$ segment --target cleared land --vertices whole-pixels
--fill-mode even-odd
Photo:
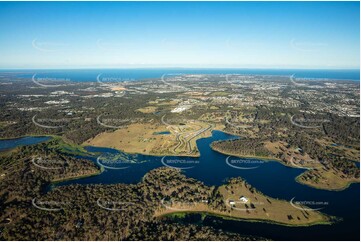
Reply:
[[[157,107],[153,106],[148,106],[143,108],[137,109],[137,111],[148,114],[149,113],[154,113],[157,109]]]
[[[203,122],[195,121],[190,121],[183,125],[174,125],[152,124],[148,123],[144,124],[132,124],[126,127],[117,130],[113,132],[105,132],[98,135],[94,138],[86,141],[82,145],[88,145],[118,149],[128,153],[133,153],[159,156],[164,155],[191,156],[200,156],[196,144],[197,139],[211,136],[211,131],[215,129],[222,129],[221,126],[214,126]],[[158,134],[168,130],[171,134]]]
[[[261,193],[241,179],[232,179],[230,183],[221,186],[217,189],[220,195],[218,197],[225,206],[223,209],[213,207],[209,205],[207,200],[195,200],[192,202],[181,202],[163,203],[162,207],[156,211],[155,216],[159,217],[160,216],[183,213],[207,213],[223,217],[227,217],[231,219],[244,219],[258,221],[266,221],[274,223],[295,226],[307,226],[317,224],[330,224],[332,219],[326,215],[318,211],[309,208],[300,204],[300,202],[281,200],[268,197]],[[245,202],[240,201],[240,197],[244,197],[248,200]],[[172,190],[168,192],[171,195]]]
[[[309,170],[303,173],[295,179],[299,182],[299,183],[307,185],[315,188],[329,190],[343,190],[349,187],[350,184],[355,183],[359,183],[361,179],[353,178],[348,178],[339,174],[339,172],[334,170],[335,169],[326,170],[322,168],[320,169]]]

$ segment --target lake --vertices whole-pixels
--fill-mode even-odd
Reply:
[[[326,191],[313,188],[297,183],[294,178],[302,173],[303,169],[287,167],[276,161],[264,161],[252,159],[241,159],[249,162],[244,162],[242,166],[255,169],[236,169],[226,164],[227,156],[214,151],[208,146],[214,141],[232,139],[237,137],[218,131],[213,131],[212,137],[199,139],[197,145],[201,155],[199,158],[170,157],[169,160],[188,160],[187,164],[177,163],[178,167],[182,168],[191,166],[192,168],[182,170],[186,175],[197,179],[210,186],[215,185],[221,185],[227,178],[240,176],[253,186],[267,195],[276,198],[290,200],[294,197],[300,201],[328,202],[321,211],[327,214],[344,218],[342,222],[330,226],[324,225],[319,225],[307,227],[289,227],[271,224],[235,221],[231,221],[209,216],[202,222],[199,217],[191,215],[191,220],[197,223],[201,223],[225,230],[245,234],[262,236],[276,240],[359,240],[360,184],[353,184],[347,189],[343,191]],[[74,184],[92,184],[137,183],[149,170],[169,164],[162,161],[162,157],[157,157],[142,155],[128,155],[130,159],[136,159],[139,163],[122,165],[129,168],[119,170],[107,169],[100,175],[81,179],[68,181],[58,184],[56,186]],[[87,151],[106,153],[122,153],[112,149],[93,147],[87,147]]]
[[[0,151],[2,151],[14,148],[20,146],[32,145],[35,144],[49,140],[52,137],[42,136],[36,137],[28,136],[30,137],[25,137],[14,139],[4,139],[0,140]]]
[[[74,184],[92,184],[137,183],[150,170],[163,166],[172,166],[185,169],[182,170],[187,176],[195,178],[203,182],[207,185],[221,185],[227,178],[241,176],[249,183],[266,195],[276,198],[291,200],[294,196],[297,201],[304,201],[327,202],[321,211],[329,215],[340,217],[344,220],[333,225],[319,225],[307,227],[291,227],[265,223],[227,220],[208,215],[203,221],[198,215],[188,215],[182,222],[200,223],[224,230],[249,235],[261,236],[275,240],[359,240],[360,212],[360,184],[354,184],[342,191],[330,191],[320,190],[297,183],[294,178],[302,173],[303,169],[287,167],[276,161],[265,161],[254,159],[242,159],[231,156],[229,159],[238,159],[242,164],[243,169],[237,169],[229,165],[228,156],[219,153],[212,150],[209,145],[214,141],[238,138],[219,131],[213,131],[212,137],[198,139],[197,145],[201,155],[197,158],[175,157],[158,157],[143,155],[132,155],[112,149],[96,147],[86,147],[87,151],[96,152],[100,155],[89,158],[99,165],[106,165],[104,172],[96,176],[89,177],[58,183],[54,186],[60,186]],[[117,156],[118,163],[105,164],[102,157]],[[15,140],[1,140],[8,143],[7,147],[16,144],[24,144]],[[0,142],[3,148],[6,145]],[[309,206],[315,208],[318,206]]]

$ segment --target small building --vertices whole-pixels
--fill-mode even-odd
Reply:
[[[242,196],[238,199],[243,203],[246,203],[250,200],[244,196]]]

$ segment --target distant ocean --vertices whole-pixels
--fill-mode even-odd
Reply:
[[[234,74],[257,75],[274,75],[289,76],[294,74],[296,78],[327,79],[360,81],[360,70],[354,69],[341,69],[337,70],[315,69],[232,69],[228,68],[218,69],[196,69],[178,68],[140,69],[133,68],[135,69],[92,69],[46,70],[0,70],[0,75],[11,74],[20,77],[31,78],[35,73],[37,77],[67,79],[71,81],[83,82],[92,81],[90,82],[97,81],[97,77],[107,78],[111,81],[133,81],[154,78],[159,78],[163,75],[188,74]]]

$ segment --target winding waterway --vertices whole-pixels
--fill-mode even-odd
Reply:
[[[241,162],[243,170],[227,165],[227,156],[214,151],[209,146],[214,141],[232,139],[237,137],[218,131],[214,131],[211,137],[197,140],[197,146],[201,154],[199,158],[175,157],[158,157],[143,155],[132,155],[117,151],[113,149],[96,147],[86,147],[87,151],[96,152],[102,157],[108,154],[121,155],[126,160],[132,160],[133,162],[110,167],[115,169],[105,168],[104,172],[96,176],[89,177],[57,183],[56,186],[75,184],[92,184],[137,183],[150,170],[167,165],[183,168],[183,172],[189,177],[195,178],[203,182],[207,185],[221,185],[227,178],[240,176],[246,179],[248,183],[267,195],[276,198],[284,199],[289,201],[293,198],[298,201],[305,201],[318,203],[322,201],[323,205],[307,205],[313,208],[321,208],[321,212],[342,218],[342,221],[332,225],[318,225],[306,227],[290,227],[266,223],[226,220],[217,217],[209,216],[202,220],[200,215],[188,215],[182,222],[200,223],[224,230],[249,235],[261,236],[276,240],[359,240],[360,226],[360,184],[354,184],[342,191],[328,191],[316,189],[296,182],[295,177],[302,173],[303,169],[287,167],[276,161],[263,161],[255,159],[242,159],[233,157],[229,159],[237,159]],[[101,161],[97,157],[89,158],[102,165]]]

